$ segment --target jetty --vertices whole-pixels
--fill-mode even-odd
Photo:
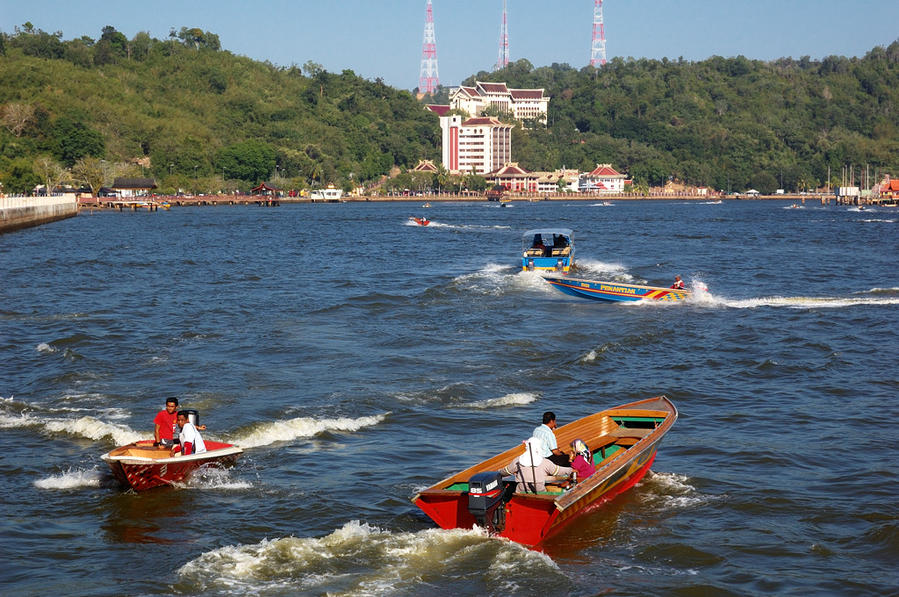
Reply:
[[[36,197],[0,197],[0,233],[9,232],[23,228],[35,226],[76,216],[78,212],[78,202],[74,195],[70,196],[62,196]]]

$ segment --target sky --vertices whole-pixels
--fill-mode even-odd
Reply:
[[[347,68],[368,79],[380,78],[393,87],[412,89],[418,85],[427,0],[149,0],[141,2],[126,0],[0,0],[0,31],[9,34],[27,21],[47,32],[61,31],[65,40],[85,35],[98,40],[103,27],[110,24],[130,39],[140,30],[165,40],[172,28],[196,27],[219,35],[223,50],[282,66],[314,62],[337,74]],[[605,0],[603,4],[608,57],[701,60],[714,55],[769,60],[784,57],[862,56],[876,45],[886,46],[899,38],[899,0]],[[507,0],[510,55],[511,60],[527,59],[536,67],[563,62],[578,68],[589,64],[594,0]],[[451,87],[482,70],[491,70],[498,57],[503,0],[432,0],[440,83]]]

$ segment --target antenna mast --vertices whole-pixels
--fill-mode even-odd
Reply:
[[[422,55],[420,67],[419,94],[432,94],[436,91],[439,83],[437,57],[436,54],[436,41],[431,0],[427,0],[426,17],[422,50]]]
[[[590,65],[595,67],[606,64],[606,42],[604,32],[604,28],[602,0],[594,0],[595,3],[594,10]]]
[[[507,11],[507,7],[506,0],[503,0],[503,7],[502,20],[499,50],[499,56],[494,70],[499,70],[508,66],[509,60],[509,45],[508,34]]]

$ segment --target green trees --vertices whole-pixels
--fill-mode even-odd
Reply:
[[[91,129],[81,121],[76,121],[66,117],[59,117],[50,129],[50,137],[48,141],[55,155],[67,166],[71,166],[79,159],[86,156],[103,157],[105,150],[105,144],[103,136],[97,131]]]
[[[229,177],[243,180],[249,182],[257,182],[267,180],[275,170],[276,160],[276,152],[269,146],[261,142],[249,140],[223,148],[216,157],[216,167],[225,171]]]

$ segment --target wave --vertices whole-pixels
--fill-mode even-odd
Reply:
[[[84,416],[76,419],[54,418],[36,416],[25,413],[17,415],[0,414],[0,428],[17,428],[22,427],[37,428],[49,433],[63,433],[93,440],[110,439],[117,445],[124,445],[146,438],[146,434],[141,434],[125,425],[105,422],[91,416]]]
[[[858,221],[866,223],[894,223],[898,220],[894,219],[878,218],[872,218],[870,219],[862,219]]]
[[[648,505],[664,508],[686,508],[705,504],[716,497],[699,493],[695,487],[691,485],[689,477],[685,475],[673,473],[652,471],[636,486],[646,491],[640,493],[642,501]]]
[[[526,589],[525,583],[537,575],[557,584],[566,580],[554,562],[546,555],[505,540],[490,539],[480,530],[449,530],[431,529],[415,532],[391,532],[357,521],[351,521],[328,535],[318,538],[287,537],[263,540],[256,544],[228,546],[207,552],[183,565],[177,572],[180,585],[186,585],[187,591],[232,595],[274,591],[280,593],[375,595],[410,594],[418,592],[436,580],[469,577],[472,570],[483,570],[484,592],[494,594],[516,594]]]
[[[779,307],[797,309],[822,308],[840,308],[860,306],[870,306],[895,305],[899,304],[899,296],[871,297],[765,297],[742,299],[727,299],[710,295],[699,300],[692,301],[711,306],[716,306],[741,309],[750,309],[762,307]]]
[[[626,267],[620,264],[604,262],[593,259],[577,259],[577,272],[572,273],[577,277],[589,277],[597,274],[603,276],[611,281],[642,283],[645,281],[638,281],[627,271]]]
[[[305,417],[256,424],[249,431],[236,434],[232,441],[243,448],[264,446],[279,442],[285,442],[300,438],[310,437],[327,432],[352,432],[367,427],[376,425],[384,421],[389,413],[357,418],[316,419]]]
[[[215,467],[204,467],[195,471],[182,483],[176,483],[175,486],[182,489],[210,489],[237,490],[248,489],[253,487],[251,483],[233,478],[234,470]]]
[[[64,490],[75,489],[83,487],[100,487],[103,476],[97,468],[93,468],[88,470],[69,470],[65,472],[35,481],[34,486],[40,489],[55,490]]]
[[[464,405],[463,407],[479,409],[487,409],[500,407],[524,405],[533,402],[538,398],[537,394],[525,392],[520,393],[512,393],[499,397],[476,402]]]

